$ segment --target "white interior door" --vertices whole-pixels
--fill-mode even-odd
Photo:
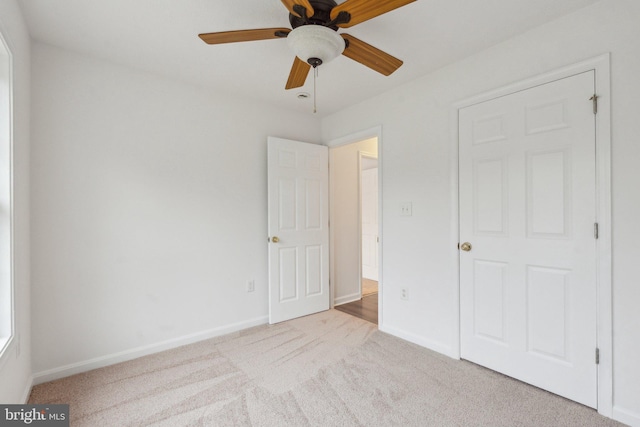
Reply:
[[[362,238],[361,248],[362,258],[362,277],[371,280],[378,281],[378,168],[375,167],[361,171],[361,206]]]
[[[330,309],[329,272],[328,147],[270,137],[268,141],[268,221],[269,243],[269,322],[274,323]]]
[[[471,243],[471,251],[460,250],[461,356],[466,359],[589,406],[597,407],[596,324],[596,243],[594,233],[595,211],[595,119],[590,98],[594,92],[594,72],[587,72],[461,109],[459,115],[460,173],[460,241]]]

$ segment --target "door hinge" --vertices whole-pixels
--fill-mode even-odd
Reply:
[[[589,100],[593,102],[593,114],[597,114],[598,110],[598,101],[599,95],[598,97],[595,93]]]
[[[594,223],[594,238],[597,239],[599,238],[599,223],[595,222],[597,223]]]
[[[595,358],[596,364],[599,364],[600,362],[600,353],[599,348],[596,348],[595,353]]]

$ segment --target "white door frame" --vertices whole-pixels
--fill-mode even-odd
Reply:
[[[612,310],[612,261],[611,186],[611,107],[610,54],[606,54],[571,65],[464,100],[453,105],[451,117],[451,130],[452,134],[451,147],[451,235],[450,256],[455,287],[454,298],[452,302],[455,320],[452,333],[455,338],[450,356],[460,359],[460,269],[458,244],[459,240],[459,159],[458,114],[460,109],[486,101],[591,70],[595,70],[595,85],[598,98],[598,114],[594,116],[596,123],[596,217],[599,224],[599,238],[596,245],[597,267],[597,344],[600,354],[600,362],[598,366],[598,412],[607,417],[612,417],[613,409],[613,352],[612,337],[613,333]]]
[[[378,266],[379,275],[378,288],[378,326],[380,329],[383,325],[383,312],[382,308],[383,302],[382,296],[383,282],[383,275],[382,260],[383,256],[382,241],[382,195],[383,191],[382,184],[382,126],[370,128],[328,141],[326,144],[330,149],[354,143],[373,138],[377,138],[378,154],[378,223],[378,233],[380,240],[378,258],[379,263]],[[330,225],[330,255],[331,307],[334,308],[335,290],[335,270],[334,259],[332,255],[332,249],[335,243],[335,238],[333,229]],[[361,272],[361,250],[360,248],[359,264],[359,268]],[[358,233],[361,242],[361,219],[360,220],[360,229]],[[330,201],[329,209],[331,213],[332,207]],[[361,207],[358,213],[361,218]]]

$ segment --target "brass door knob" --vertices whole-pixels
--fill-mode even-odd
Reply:
[[[466,243],[461,244],[460,249],[467,252],[471,251],[472,247],[472,245],[468,242],[464,242]]]
[[[279,242],[279,238],[277,236],[273,236],[275,237],[272,237],[271,241],[274,243],[278,243]]]

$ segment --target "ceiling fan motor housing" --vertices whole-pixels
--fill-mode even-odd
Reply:
[[[313,16],[304,18],[290,13],[289,18],[290,23],[293,29],[304,25],[313,24],[326,26],[336,31],[338,30],[338,25],[333,25],[327,26],[327,24],[331,22],[330,14],[331,10],[338,4],[333,0],[309,0],[315,12]]]

